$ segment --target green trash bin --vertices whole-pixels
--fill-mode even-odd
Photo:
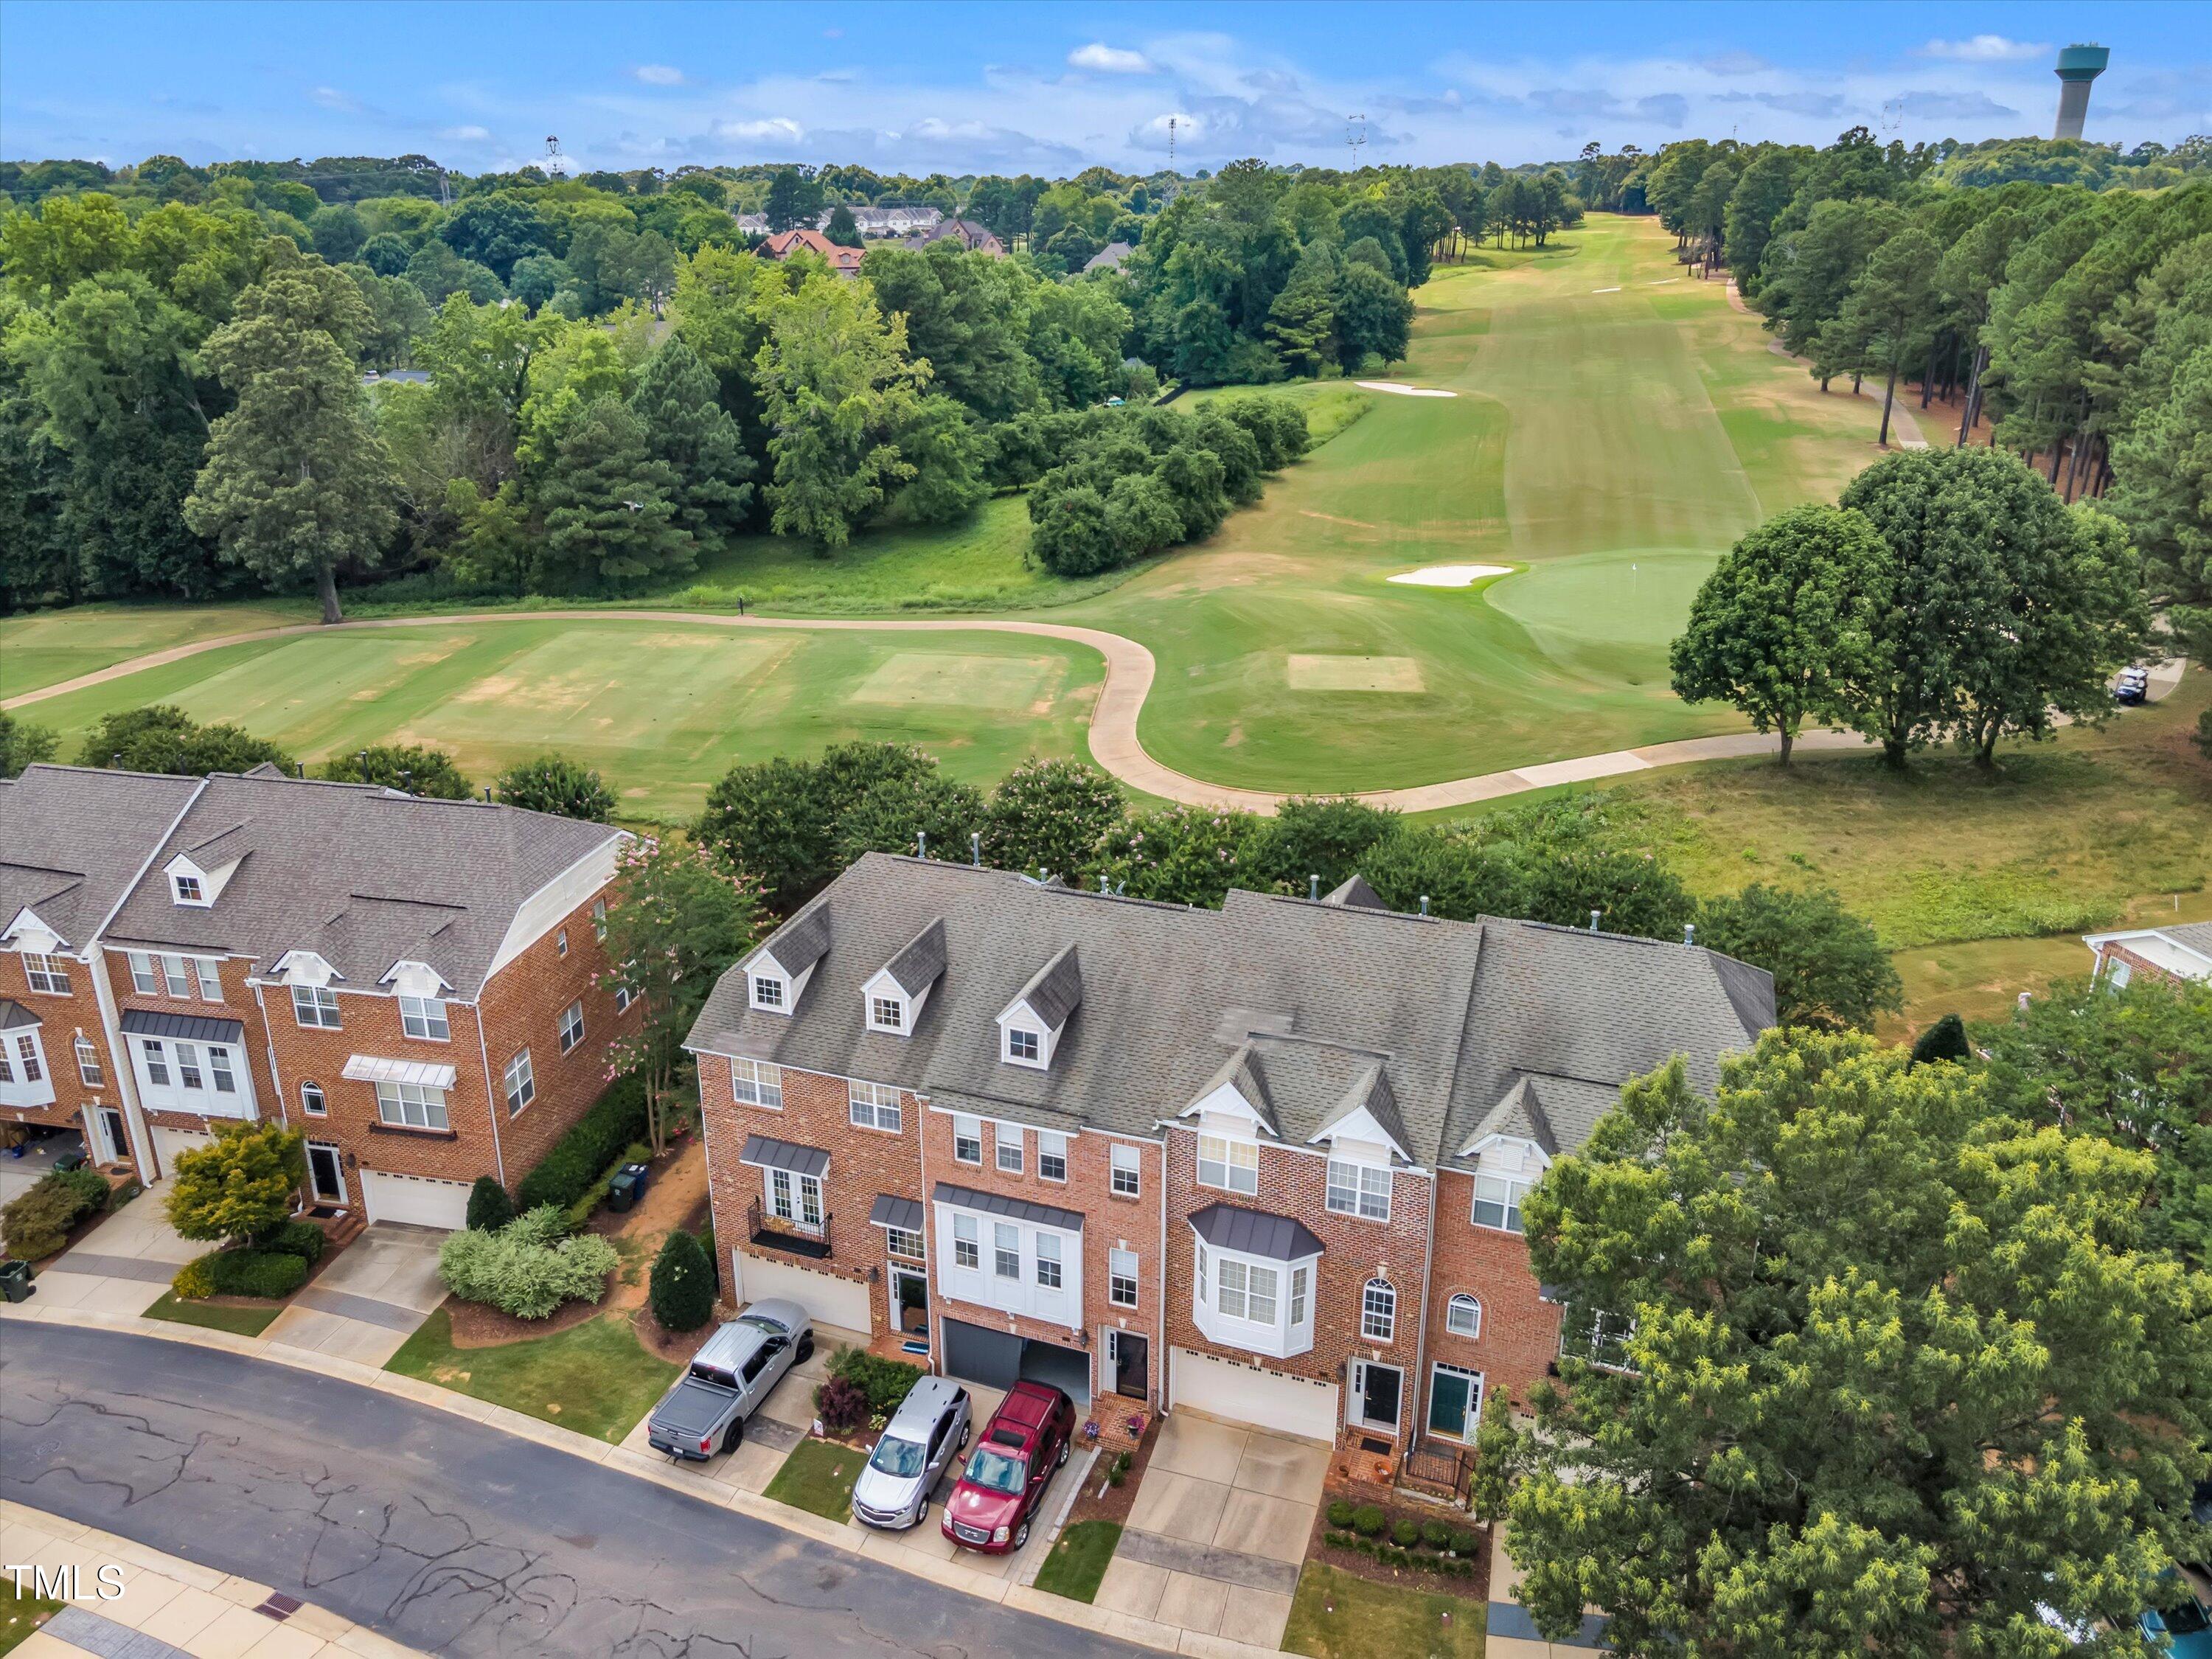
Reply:
[[[10,1259],[0,1262],[0,1297],[9,1303],[25,1303],[33,1293],[31,1264],[25,1261]]]
[[[609,1182],[609,1208],[617,1212],[628,1212],[634,1206],[637,1194],[636,1177],[626,1168],[614,1176]]]

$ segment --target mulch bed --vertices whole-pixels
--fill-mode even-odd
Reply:
[[[1465,1510],[1407,1502],[1401,1497],[1368,1487],[1333,1486],[1325,1491],[1310,1535],[1307,1557],[1370,1582],[1427,1590],[1476,1602],[1488,1602],[1491,1547],[1490,1528]],[[1340,1498],[1358,1504],[1373,1504],[1383,1510],[1389,1523],[1407,1518],[1417,1523],[1440,1519],[1456,1530],[1472,1531],[1480,1539],[1472,1577],[1462,1577],[1408,1566],[1386,1565],[1360,1552],[1329,1546],[1325,1540],[1328,1534],[1342,1529],[1332,1528],[1326,1518],[1328,1502]],[[1435,1554],[1423,1547],[1407,1552],[1416,1562]]]
[[[578,1326],[609,1310],[608,1298],[597,1303],[578,1301],[564,1304],[545,1319],[526,1320],[510,1316],[488,1305],[469,1303],[450,1297],[442,1304],[451,1318],[453,1345],[459,1349],[493,1347],[538,1338]]]
[[[1067,1528],[1087,1520],[1104,1520],[1125,1525],[1135,1502],[1136,1497],[1160,1433],[1157,1418],[1147,1425],[1146,1434],[1133,1452],[1133,1464],[1121,1486],[1108,1485],[1105,1472],[1114,1455],[1111,1451],[1103,1452],[1066,1517]]]
[[[638,1308],[631,1320],[632,1331],[642,1346],[661,1359],[686,1365],[716,1329],[720,1321],[712,1316],[696,1330],[686,1333],[671,1332],[654,1317],[648,1305]]]

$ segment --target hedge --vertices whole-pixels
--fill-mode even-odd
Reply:
[[[9,1255],[32,1261],[57,1252],[66,1244],[70,1230],[80,1220],[106,1206],[109,1190],[106,1180],[94,1170],[51,1170],[33,1187],[0,1210],[0,1232],[5,1235]]]
[[[878,1356],[857,1346],[840,1349],[832,1358],[827,1368],[830,1375],[852,1382],[866,1395],[872,1414],[887,1418],[895,1412],[922,1376],[921,1369],[913,1364]]]
[[[633,1075],[616,1079],[595,1103],[524,1177],[516,1193],[517,1212],[527,1212],[550,1204],[566,1212],[590,1190],[593,1183],[627,1146],[647,1133],[647,1104],[643,1079]]]
[[[211,1252],[185,1264],[173,1279],[172,1288],[181,1299],[196,1300],[219,1294],[276,1299],[290,1294],[306,1279],[310,1264],[302,1256],[279,1250],[246,1248]]]
[[[321,1228],[307,1220],[289,1220],[266,1230],[253,1241],[258,1249],[296,1256],[311,1265],[319,1260],[327,1245],[327,1237]]]

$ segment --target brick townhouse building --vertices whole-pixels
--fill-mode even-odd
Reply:
[[[872,854],[854,865],[721,980],[695,1027],[715,1221],[737,1300],[789,1296],[821,1320],[907,1349],[939,1370],[995,1386],[1030,1375],[1062,1385],[1094,1415],[1180,1405],[1312,1439],[1466,1440],[1486,1387],[1523,1396],[1558,1354],[1564,1318],[1529,1273],[1519,1200],[1551,1160],[1579,1146],[1624,1082],[1683,1054],[1700,1086],[1774,1018],[1767,975],[1698,947],[1512,921],[1455,922],[1389,912],[1358,877],[1322,901],[1232,892],[1218,912],[1107,896],[986,869]],[[1604,1316],[1566,1313],[1577,1340],[1605,1341]]]
[[[100,1001],[102,1094],[86,1126],[100,1156],[127,1159],[150,1182],[166,1173],[178,1152],[208,1142],[215,1120],[277,1118],[307,1134],[309,1200],[379,1219],[444,1227],[462,1225],[469,1184],[483,1174],[512,1186],[605,1088],[608,1045],[636,1019],[599,981],[607,967],[599,927],[624,832],[487,802],[431,800],[380,787],[289,778],[274,768],[182,781],[40,765],[0,791],[0,903],[36,886],[40,872],[17,866],[18,846],[76,848],[77,861],[133,871],[76,950]],[[5,971],[29,981],[37,945],[60,927],[28,902],[13,907],[0,942],[19,961]],[[128,779],[139,810],[102,813],[100,804],[125,792]]]
[[[2117,988],[2125,987],[2137,972],[2174,982],[2212,981],[2212,921],[2167,924],[2085,936],[2083,941],[2093,954],[2093,972],[2101,981]]]

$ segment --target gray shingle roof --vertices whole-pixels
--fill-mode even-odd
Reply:
[[[1415,1156],[1384,1066],[1378,1060],[1368,1067],[1322,1121],[1310,1139],[1318,1139],[1348,1118],[1364,1109],[1401,1151]]]
[[[26,1006],[10,1000],[0,999],[0,1031],[43,1024],[42,1018]]]
[[[777,932],[764,949],[782,969],[795,977],[802,975],[829,951],[831,940],[830,905],[827,894],[818,896]]]
[[[1322,902],[1334,905],[1375,909],[1387,909],[1388,906],[1363,876],[1355,872],[1325,896]]]
[[[290,950],[313,951],[357,988],[373,988],[398,960],[420,960],[438,972],[463,1001],[475,999],[520,908],[534,893],[624,833],[602,825],[472,800],[430,800],[373,786],[293,779],[264,768],[249,775],[212,775],[116,915],[108,933],[118,943],[204,949],[252,957],[262,974]],[[180,853],[210,871],[236,861],[236,869],[210,908],[175,905],[161,870]]]
[[[1297,1219],[1223,1203],[1215,1203],[1190,1215],[1189,1224],[1209,1245],[1226,1251],[1286,1261],[1300,1260],[1322,1254],[1323,1247],[1321,1240]]]
[[[1083,982],[1077,945],[1071,942],[1051,958],[1017,994],[1015,1001],[1026,1001],[1032,1011],[1051,1029],[1060,1029],[1082,1001]]]
[[[942,974],[945,963],[944,927],[941,919],[933,919],[887,963],[886,971],[908,998],[915,995],[929,986]]]
[[[1279,1140],[1283,1133],[1266,1080],[1249,1041],[1238,1047],[1219,1071],[1201,1084],[1184,1109],[1187,1113],[1225,1085],[1231,1085],[1255,1113],[1271,1134]]]
[[[751,1011],[740,974],[724,976],[690,1035],[692,1048],[897,1085],[950,1109],[1058,1127],[1090,1127],[1151,1137],[1249,1046],[1285,1139],[1307,1140],[1378,1063],[1414,1158],[1448,1163],[1516,1081],[1531,1073],[1547,1079],[1542,1103],[1563,1149],[1576,1147],[1622,1083],[1684,1053],[1700,1089],[1715,1087],[1720,1054],[1747,1047],[1773,1007],[1766,975],[1696,947],[1514,921],[1453,922],[1235,891],[1219,912],[1112,897],[970,866],[872,853],[845,871],[817,903],[835,902],[838,939],[820,958],[806,998],[792,1016]],[[1048,1071],[1002,1063],[995,1018],[1059,952],[1079,945],[1090,968]],[[945,968],[912,1031],[902,1037],[866,1030],[860,988],[933,917],[945,921]],[[811,909],[768,942],[781,961],[782,941]]]
[[[2212,921],[2161,927],[2156,930],[2185,947],[2212,957]]]
[[[16,779],[0,781],[0,929],[4,929],[27,905],[75,951],[82,952],[202,783],[200,779],[42,764],[30,766]]]
[[[1542,1106],[1534,1079],[1525,1075],[1516,1079],[1494,1108],[1475,1127],[1460,1154],[1467,1157],[1474,1146],[1492,1134],[1509,1136],[1532,1142],[1550,1157],[1557,1157],[1560,1150],[1559,1139]]]

